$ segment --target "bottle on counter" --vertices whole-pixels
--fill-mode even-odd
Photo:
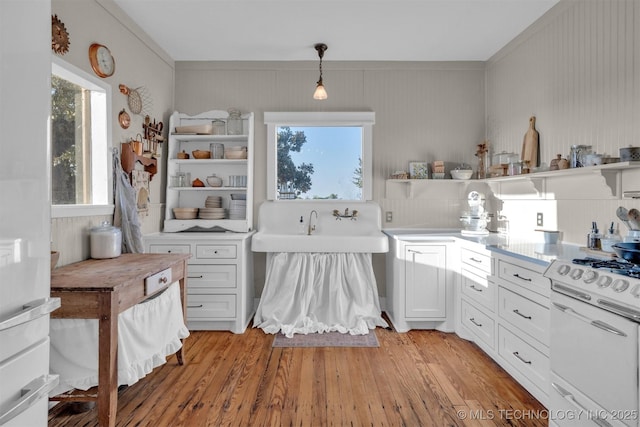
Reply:
[[[622,241],[622,239],[620,235],[616,229],[612,221],[607,233],[605,235],[601,240],[601,250],[608,252],[614,252],[613,245]]]
[[[588,235],[587,242],[587,247],[590,249],[602,250],[601,241],[602,237],[597,226],[597,224],[594,220],[592,223],[592,227],[591,231]]]

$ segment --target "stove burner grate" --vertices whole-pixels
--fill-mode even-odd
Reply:
[[[640,279],[640,266],[637,265],[624,260],[605,260],[587,257],[587,258],[572,259],[572,263],[587,266],[597,269],[605,269],[611,272],[631,277]]]

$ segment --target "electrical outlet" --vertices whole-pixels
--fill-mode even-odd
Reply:
[[[543,226],[543,213],[539,212],[537,214],[537,226]]]
[[[386,211],[385,216],[385,221],[388,222],[392,222],[393,217],[392,212],[393,211]]]

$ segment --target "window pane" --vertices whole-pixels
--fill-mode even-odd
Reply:
[[[52,198],[53,204],[92,204],[91,183],[91,105],[91,91],[57,76],[52,75],[52,114],[51,118],[52,146]]]
[[[363,133],[362,127],[356,126],[312,126],[296,127],[282,126],[277,128],[277,199],[337,199],[362,200],[362,155]]]

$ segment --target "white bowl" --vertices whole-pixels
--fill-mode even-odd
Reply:
[[[470,179],[474,171],[470,170],[464,170],[456,169],[450,171],[452,178],[458,180],[466,180]]]
[[[216,176],[208,176],[206,179],[207,183],[212,187],[221,187],[223,182],[221,178]]]

